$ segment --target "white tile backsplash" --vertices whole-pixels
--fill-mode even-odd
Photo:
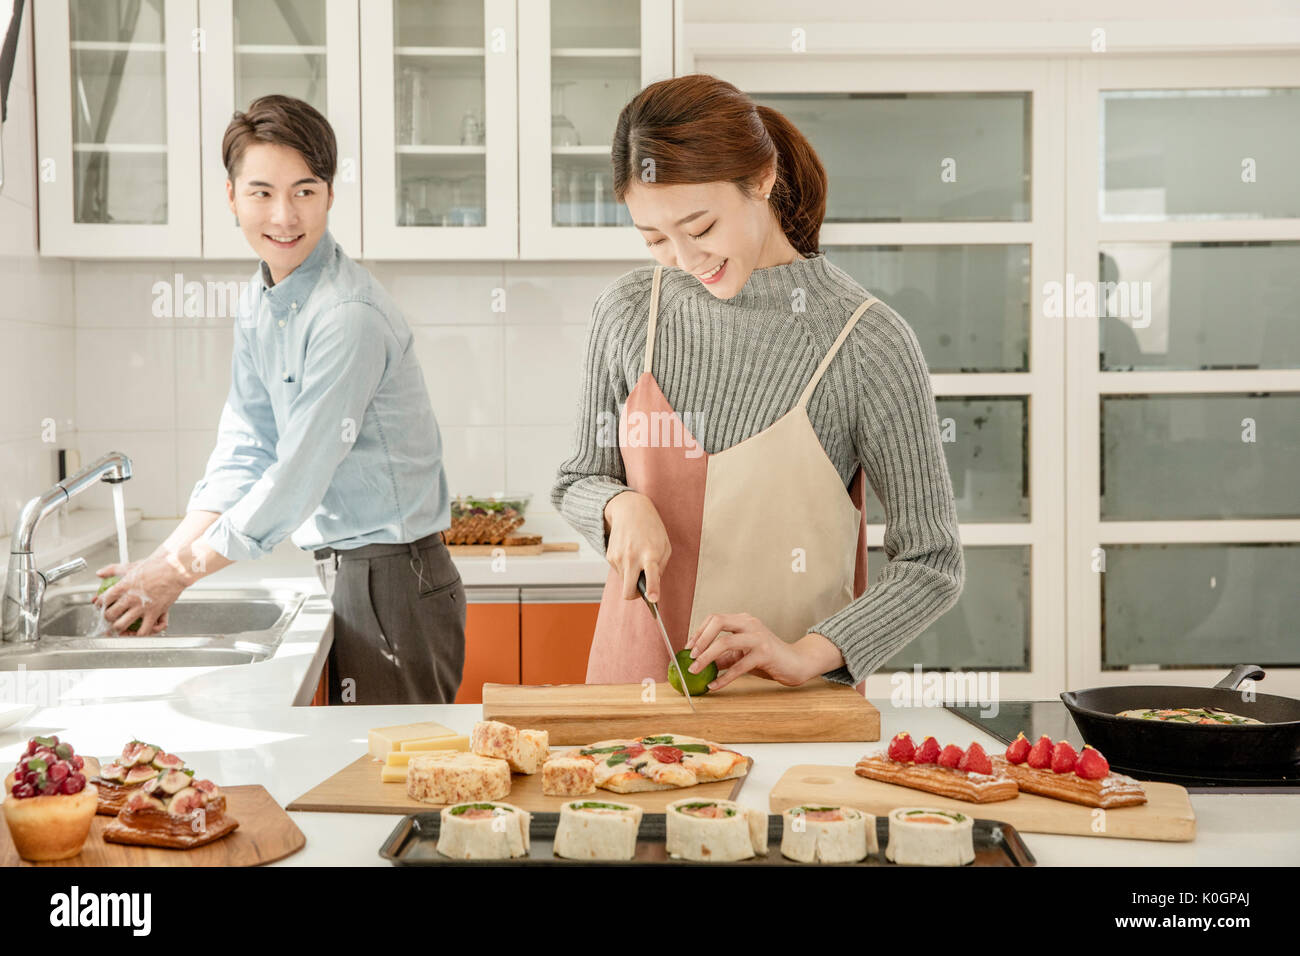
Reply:
[[[593,306],[603,289],[640,263],[629,262],[518,262],[506,264],[506,323],[511,324],[568,324],[585,326],[590,323]]]
[[[77,369],[78,425],[83,430],[171,429],[175,427],[175,358],[173,329],[167,328],[107,330],[78,328],[76,340]]]
[[[504,371],[503,348],[504,336],[502,327],[444,326],[413,326],[414,345],[439,425],[468,426],[501,425],[504,420]]]
[[[133,476],[123,487],[126,507],[140,509],[146,518],[177,516],[184,502],[178,502],[176,474],[177,447],[175,430],[132,431],[110,430],[80,431],[78,435],[83,465],[110,451],[122,452],[131,459]],[[110,486],[106,484],[101,488],[92,488],[78,497],[78,505],[89,508],[113,508]]]
[[[571,438],[569,426],[552,426],[531,425],[527,426],[507,426],[506,431],[506,484],[511,491],[525,491],[533,493],[528,512],[554,512],[550,496],[560,462],[568,457],[568,445]]]
[[[439,428],[443,444],[444,468],[452,496],[468,494],[480,495],[519,490],[507,487],[505,429],[500,426],[467,427],[461,426],[445,426],[440,423]]]
[[[393,298],[410,326],[435,325],[500,325],[507,315],[497,303],[505,301],[504,308],[509,309],[508,296],[503,295],[506,285],[505,274],[501,262],[470,262],[460,263],[363,262]]]
[[[505,420],[508,425],[557,425],[571,422],[582,387],[580,372],[585,352],[586,327],[577,325],[512,325],[505,328]]]

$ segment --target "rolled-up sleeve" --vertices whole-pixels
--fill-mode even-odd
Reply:
[[[234,506],[274,462],[277,432],[270,398],[252,362],[250,336],[253,331],[236,322],[230,390],[220,418],[217,442],[207,464],[203,478],[194,486],[186,511],[202,510],[220,514]]]
[[[337,468],[352,448],[352,441],[379,386],[387,364],[387,339],[393,335],[384,316],[371,305],[349,300],[321,315],[307,342],[301,388],[289,406],[287,420],[275,446],[274,460],[248,489],[202,536],[213,549],[233,560],[254,559],[269,552],[309,517],[324,497]]]

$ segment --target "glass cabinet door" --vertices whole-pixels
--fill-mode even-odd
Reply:
[[[41,246],[45,254],[79,256],[153,256],[197,255],[200,243],[198,198],[194,178],[198,155],[197,103],[193,95],[195,0],[54,0],[33,6],[42,48],[38,57],[39,191]]]
[[[538,78],[520,91],[521,181],[521,255],[525,258],[644,258],[648,253],[625,207],[613,197],[610,145],[619,111],[645,85],[672,75],[672,5],[670,0],[609,0],[601,5],[601,17],[593,18],[585,0],[549,0],[520,6],[520,66],[524,76]]]
[[[234,112],[245,110],[254,99],[269,94],[282,94],[302,99],[324,114],[334,129],[338,147],[338,167],[334,184],[335,199],[329,215],[330,232],[348,254],[361,255],[360,124],[360,103],[356,85],[359,55],[357,36],[358,2],[350,0],[202,0],[200,15],[205,47],[201,60],[204,139],[203,171],[204,251],[205,258],[249,258],[253,255],[235,222],[227,201],[221,145],[225,130]]]
[[[517,180],[515,4],[509,0],[390,0],[366,5],[361,20],[362,103],[366,113],[366,153],[365,256],[375,258],[515,258],[517,254]]]

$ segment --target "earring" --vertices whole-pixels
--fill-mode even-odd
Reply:
[[[236,215],[234,222],[235,226],[239,228],[239,221]]]
[[[765,200],[770,198],[770,192],[764,194],[764,198]]]

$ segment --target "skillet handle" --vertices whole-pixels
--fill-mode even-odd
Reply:
[[[1213,686],[1217,688],[1235,690],[1243,680],[1248,679],[1261,680],[1265,678],[1265,672],[1257,665],[1243,665],[1236,665],[1227,676]]]

